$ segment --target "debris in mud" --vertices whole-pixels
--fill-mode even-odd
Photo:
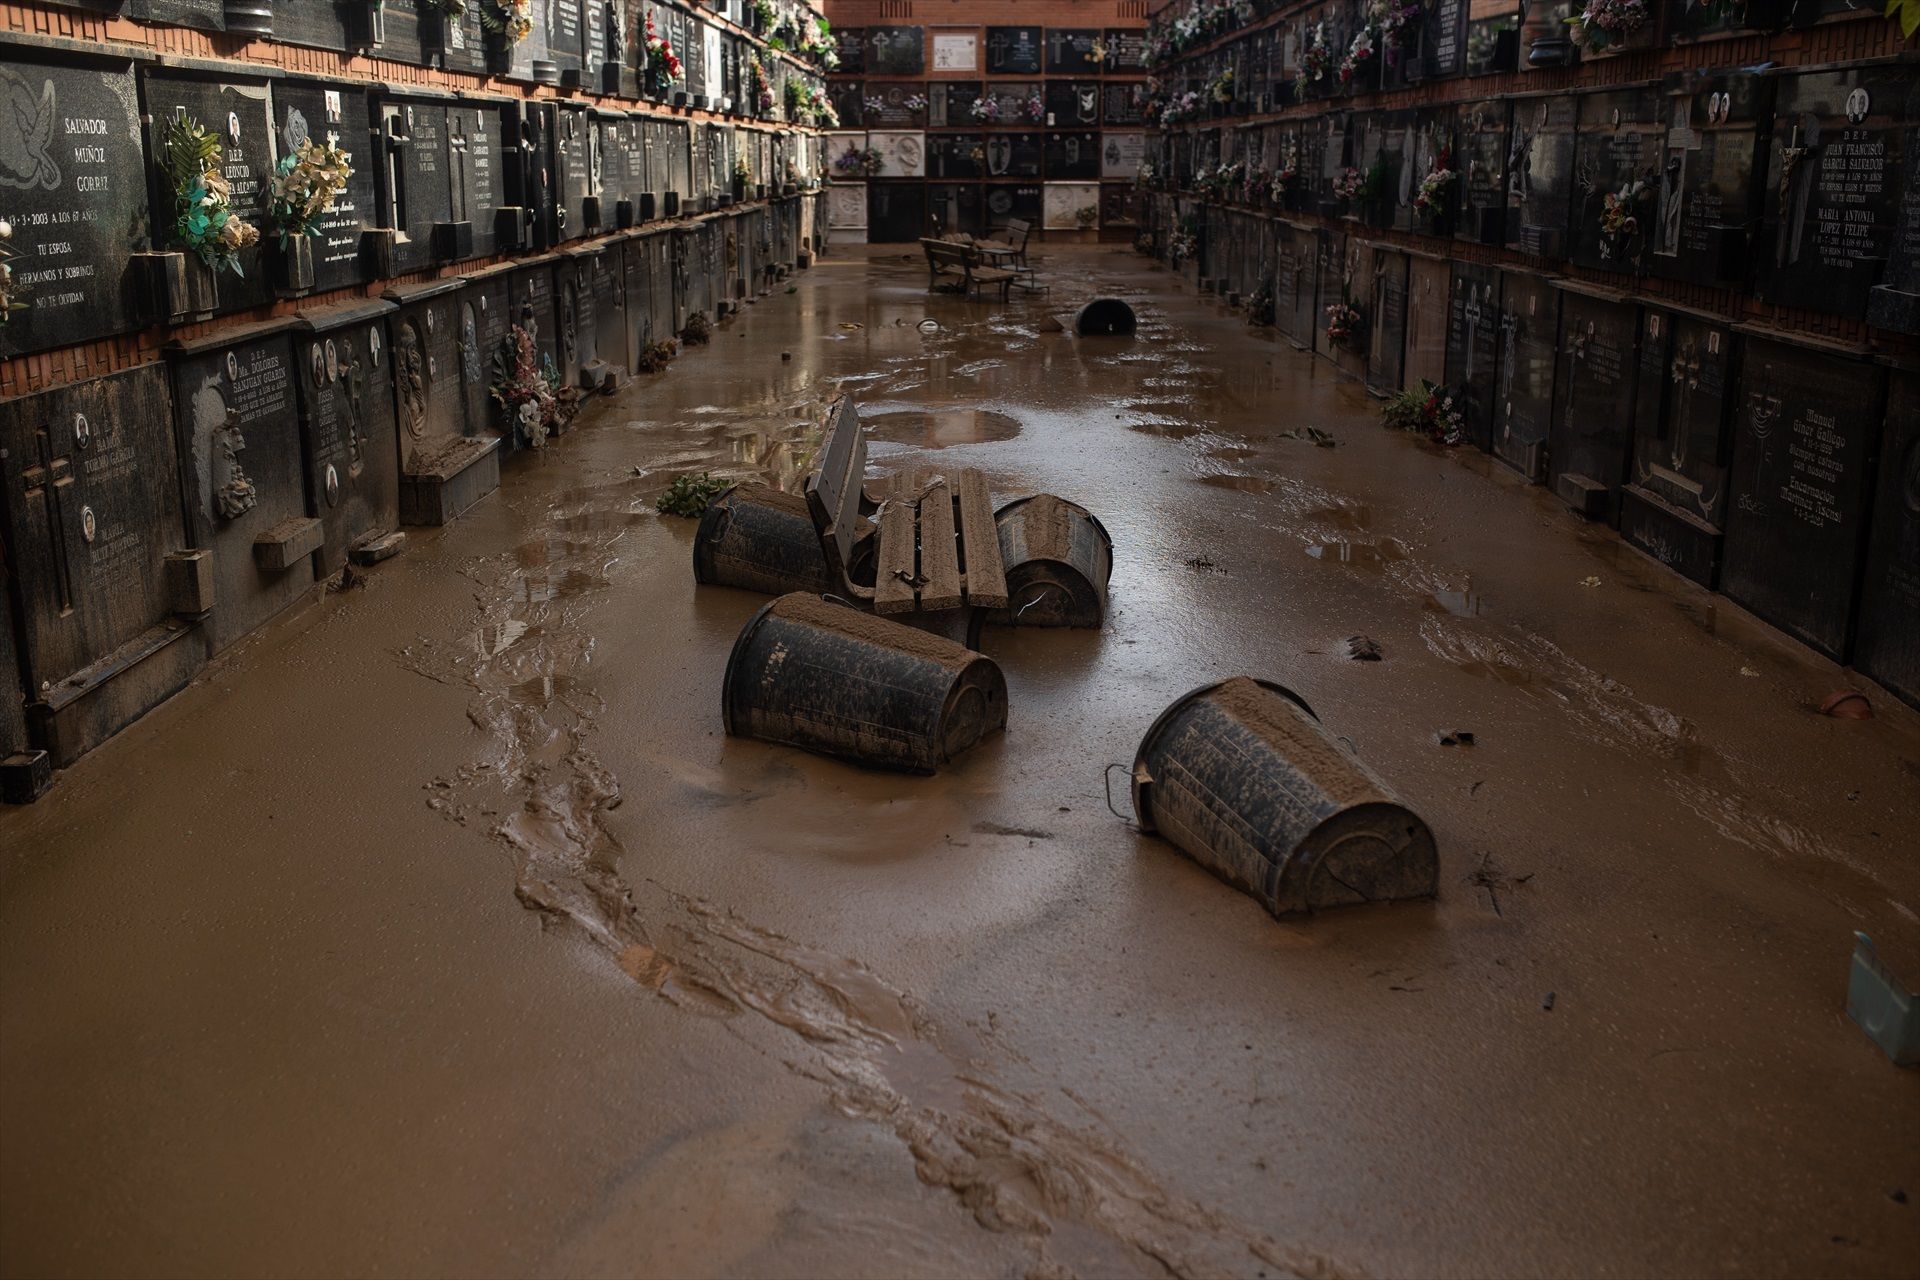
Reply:
[[[329,583],[328,590],[335,594],[357,589],[365,589],[368,584],[368,575],[357,571],[354,565],[348,564],[337,577]]]
[[[1874,718],[1870,700],[1860,690],[1842,689],[1830,693],[1821,703],[1819,708],[1820,714],[1833,718],[1857,720],[1866,720]]]
[[[1542,1003],[1542,1010],[1551,1012],[1554,1008],[1557,993],[1549,992],[1544,997]]]
[[[940,326],[937,321],[931,318],[926,318],[919,322],[918,327],[919,331],[929,334],[938,332]]]
[[[1490,853],[1483,853],[1476,869],[1463,879],[1463,883],[1486,891],[1492,908],[1496,916],[1504,916],[1498,895],[1502,889],[1511,889],[1527,883],[1533,878],[1533,873],[1513,877],[1494,862]]]
[[[679,344],[674,338],[666,338],[649,343],[644,349],[636,362],[637,371],[643,373],[656,373],[664,370],[679,353]]]
[[[1237,677],[1192,691],[1161,712],[1140,743],[1131,771],[1133,810],[1140,831],[1160,835],[1214,874],[1255,897],[1277,918],[1331,907],[1434,897],[1437,891],[1438,852],[1431,830],[1371,773],[1296,694],[1268,681]]]
[[[711,322],[704,311],[694,311],[689,317],[680,334],[681,339],[687,346],[706,345],[711,339]]]
[[[783,351],[781,354],[781,360],[784,362],[790,362],[792,359],[792,351]]]
[[[1224,577],[1228,571],[1223,567],[1205,556],[1195,556],[1182,561],[1187,567],[1204,572],[1216,573]]]
[[[1866,933],[1855,931],[1856,944],[1851,960],[1846,1009],[1848,1015],[1898,1067],[1920,1065],[1920,992],[1915,992],[1879,959],[1874,943]]]
[[[1348,638],[1345,642],[1345,655],[1348,660],[1377,662],[1383,660],[1383,653],[1380,644],[1365,635],[1357,635]]]
[[[971,828],[975,833],[1020,837],[1032,840],[1053,839],[1053,833],[1045,830],[1015,827],[992,822],[975,822]]]
[[[1048,316],[1040,320],[1036,327],[1040,333],[1060,333],[1065,331],[1065,327],[1056,317]]]
[[[1602,579],[1596,575],[1589,575],[1579,584],[1585,587],[1592,588],[1596,588],[1602,585]]]
[[[656,502],[656,509],[663,514],[694,518],[702,515],[713,498],[731,486],[727,480],[716,478],[705,472],[683,475],[674,480]]]
[[[840,322],[837,327],[843,331],[851,332],[861,330],[864,326],[858,322]]]
[[[1761,673],[1750,666],[1744,665],[1738,670],[1741,677],[1757,678]]]
[[[1299,439],[1309,441],[1318,447],[1327,448],[1337,447],[1337,440],[1328,432],[1316,427],[1307,426],[1288,430],[1280,435],[1284,439]]]
[[[1437,743],[1443,747],[1460,746],[1471,747],[1475,745],[1475,734],[1470,731],[1453,731],[1436,733]]]

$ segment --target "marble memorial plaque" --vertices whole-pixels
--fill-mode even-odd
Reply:
[[[1404,379],[1407,335],[1409,263],[1406,254],[1375,246],[1372,250],[1370,299],[1369,347],[1365,382],[1368,388],[1378,394],[1391,395],[1401,390]]]
[[[979,70],[978,36],[974,30],[953,32],[936,31],[931,35],[932,53],[932,71],[937,74],[972,74]]]
[[[1727,518],[1720,590],[1758,615],[1837,661],[1848,660],[1881,422],[1884,370],[1865,363],[1771,340],[1749,338],[1744,341],[1733,407],[1732,499]]]
[[[1632,442],[1637,367],[1636,346],[1637,309],[1634,304],[1563,290],[1560,304],[1559,365],[1555,382],[1555,407],[1549,439],[1550,481],[1560,498],[1588,518],[1618,523],[1620,490],[1627,481]]]
[[[927,172],[928,177],[949,179],[960,178],[976,178],[983,175],[985,163],[984,134],[931,134],[928,139]]]
[[[975,120],[972,111],[973,102],[981,98],[985,86],[980,81],[951,81],[929,84],[928,119],[930,126],[938,128],[966,128],[979,127],[981,122]]]
[[[1763,204],[1767,227],[1758,249],[1767,298],[1774,303],[1861,317],[1895,247],[1906,141],[1920,126],[1920,79],[1911,67],[1880,67],[1778,76]],[[1909,171],[1907,185],[1920,183]]]
[[[1727,513],[1730,443],[1728,429],[1736,337],[1729,328],[1699,317],[1647,307],[1640,321],[1631,481],[1622,498],[1621,531],[1628,541],[1668,567],[1709,589],[1716,585],[1722,536]]]
[[[1011,219],[1023,220],[1036,227],[1041,225],[1043,213],[1041,188],[1037,185],[994,184],[986,188],[987,215],[990,227],[1003,227]]]
[[[977,235],[986,232],[985,208],[982,187],[976,183],[935,183],[928,186],[928,203],[929,225],[935,235],[957,231]]]
[[[1559,293],[1542,277],[1527,273],[1505,272],[1502,283],[1501,336],[1491,452],[1534,484],[1546,480],[1546,451],[1552,420],[1557,350]]]
[[[986,69],[989,74],[1038,75],[1043,71],[1044,52],[1041,27],[988,27],[986,41]]]
[[[1145,110],[1148,94],[1144,82],[1107,83],[1103,86],[1102,117],[1107,126],[1139,126],[1145,123]]]
[[[348,34],[341,9],[337,4],[296,3],[276,5],[273,16],[273,38],[276,42],[345,53],[349,50]]]
[[[1442,79],[1462,75],[1467,69],[1468,25],[1471,6],[1470,0],[1434,0],[1426,9],[1420,25],[1417,61],[1420,79]]]
[[[1146,34],[1140,28],[1108,28],[1104,34],[1106,57],[1101,66],[1102,74],[1110,75],[1144,70],[1146,66]]]
[[[1856,665],[1911,704],[1920,708],[1920,374],[1898,369],[1892,374],[1862,597]]]
[[[1406,344],[1403,385],[1410,388],[1419,386],[1423,381],[1443,386],[1447,381],[1446,365],[1451,285],[1450,265],[1447,260],[1412,254],[1409,267]]]
[[[1920,333],[1920,128],[1910,127],[1905,131],[1903,168],[1906,176],[1897,210],[1888,261],[1881,283],[1873,288],[1869,298],[1867,320],[1870,325],[1909,334]]]
[[[868,197],[867,238],[870,243],[910,243],[923,236],[926,223],[925,185],[921,182],[877,181],[866,184]]]
[[[841,122],[846,125],[858,126],[863,119],[864,105],[864,86],[862,81],[835,79],[829,81],[827,85],[829,100]]]
[[[1312,232],[1288,223],[1276,223],[1274,287],[1275,303],[1275,326],[1297,347],[1310,348],[1314,341],[1316,292],[1315,273],[1316,241]]]
[[[384,296],[398,307],[387,319],[387,343],[398,455],[403,472],[413,476],[432,473],[465,441],[484,430],[489,419],[468,424],[468,393],[462,381],[467,362],[482,363],[483,347],[480,318],[475,307],[478,295],[452,279],[391,287]],[[317,387],[310,372],[302,394]]]
[[[138,21],[156,24],[188,27],[211,31],[225,31],[225,0],[127,0],[126,16]]]
[[[306,476],[295,391],[290,319],[187,342],[170,349],[175,427],[180,453],[188,532],[193,546],[212,548],[214,584],[211,640],[216,653],[242,638],[301,596],[314,581],[312,556],[299,553],[300,539],[288,539],[308,517]],[[268,567],[275,548],[287,548],[283,567]]]
[[[1131,181],[1139,177],[1145,149],[1145,135],[1140,133],[1111,132],[1101,134],[1101,163],[1100,176],[1105,179],[1121,179]]]
[[[1536,257],[1558,260],[1567,256],[1574,187],[1575,126],[1578,98],[1561,93],[1512,99],[1507,167],[1505,233],[1508,247]]]
[[[1321,229],[1316,232],[1314,279],[1316,287],[1312,341],[1314,351],[1331,358],[1335,355],[1333,346],[1326,334],[1327,312],[1329,307],[1345,302],[1350,298],[1350,280],[1347,264],[1347,236],[1343,233]]]
[[[1090,183],[1066,183],[1049,181],[1044,188],[1044,227],[1048,230],[1080,230],[1079,210],[1091,207],[1097,211],[1099,196],[1098,186]]]
[[[848,183],[836,181],[827,190],[828,227],[833,230],[865,231],[867,224],[867,183]]]
[[[546,29],[546,59],[558,68],[563,84],[578,84],[584,64],[585,32],[583,0],[540,0],[545,9],[543,25]],[[693,50],[683,46],[680,50],[682,58],[687,59]],[[588,4],[599,0],[586,0]]]
[[[556,151],[560,189],[560,242],[576,240],[591,232],[586,215],[586,201],[590,195],[595,148],[591,121],[586,107],[563,102],[557,114]]]
[[[371,136],[365,89],[343,82],[285,80],[272,85],[272,110],[278,153],[286,156],[311,139],[339,146],[348,153],[351,172],[347,185],[318,225],[319,234],[311,239],[315,290],[326,291],[362,283],[370,277],[361,250],[363,232],[377,226],[378,197],[375,178],[379,154]]]
[[[381,133],[388,141],[390,155],[378,172],[380,209],[376,224],[398,231],[393,250],[392,270],[395,275],[423,269],[434,260],[434,226],[452,220],[452,195],[447,134],[447,108],[442,102],[384,99],[377,104]]]
[[[869,146],[880,153],[881,163],[878,176],[885,178],[922,177],[925,173],[925,135],[915,132],[876,132],[868,134]]]
[[[131,70],[15,62],[0,65],[0,91],[13,108],[14,131],[0,138],[0,216],[11,223],[11,277],[20,307],[0,327],[0,358],[91,340],[135,328],[134,289],[129,269],[131,250],[149,238],[149,209],[139,105]]]
[[[864,28],[835,26],[832,30],[832,37],[838,57],[838,75],[862,75],[868,70],[866,63],[867,33]],[[840,116],[844,122],[854,118],[843,111]]]
[[[425,65],[428,60],[423,45],[418,0],[381,0],[381,37],[379,43],[368,51],[384,59],[415,65]]]
[[[928,97],[926,84],[918,82],[884,84],[869,82],[863,104],[862,119],[869,129],[916,129],[923,126],[927,118]]]
[[[515,265],[509,262],[481,269],[465,276],[458,303],[460,357],[459,378],[468,435],[501,438],[503,449],[512,449],[518,442],[503,406],[493,398],[489,389],[501,370],[502,361],[511,358],[508,342],[514,317],[510,282]]]
[[[1102,227],[1132,227],[1140,222],[1137,208],[1136,189],[1130,182],[1107,182],[1100,185],[1100,211],[1099,222]]]

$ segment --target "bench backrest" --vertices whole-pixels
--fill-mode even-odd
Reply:
[[[806,481],[805,490],[809,508],[831,575],[844,587],[860,517],[860,501],[866,466],[866,444],[851,397],[844,396],[836,401],[830,413],[815,472]]]
[[[923,238],[921,241],[930,261],[937,263],[950,263],[957,266],[966,266],[971,259],[972,253],[967,247],[954,242]]]
[[[1026,220],[1010,218],[1006,224],[1010,246],[1017,248],[1023,248],[1029,238],[1032,224]]]

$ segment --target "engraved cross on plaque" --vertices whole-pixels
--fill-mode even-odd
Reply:
[[[72,611],[72,580],[65,527],[67,492],[74,485],[70,453],[56,453],[50,427],[41,427],[35,432],[38,462],[24,469],[22,475],[25,509],[30,512],[38,509],[45,524],[46,541],[55,577],[60,613],[64,616]]]
[[[468,133],[463,111],[449,112],[448,147],[450,171],[451,220],[455,222],[469,221],[469,187],[467,178],[468,160]]]

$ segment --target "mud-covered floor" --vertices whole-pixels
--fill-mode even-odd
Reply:
[[[413,531],[407,553],[243,644],[183,694],[69,771],[38,805],[0,814],[0,1267],[10,1274],[1447,1275],[1914,1275],[1920,1252],[1920,1075],[1896,1070],[1842,1013],[1854,928],[1920,979],[1920,718],[1876,689],[1871,722],[1826,720],[1812,708],[1847,679],[1829,663],[1644,559],[1483,458],[1383,432],[1364,392],[1124,251],[1048,249],[1053,297],[999,306],[926,295],[923,269],[888,248],[833,257],[717,329],[712,345],[590,407],[569,437],[508,464],[503,490],[446,531]],[[1117,545],[1107,630],[986,634],[1010,686],[1010,732],[934,779],[884,776],[721,733],[720,678],[732,638],[764,598],[692,583],[691,522],[655,516],[652,499],[687,468],[795,482],[835,390],[860,397],[878,471],[922,451],[989,471],[1002,498],[1044,488],[1096,510]],[[1101,783],[1165,703],[1197,684],[1244,671],[1290,684],[1431,822],[1442,847],[1440,900],[1284,923],[1107,811]],[[1145,324],[1135,340],[1081,341],[1039,323],[1099,289],[1134,299]],[[1345,639],[1376,639],[1383,662],[1347,661]]]

